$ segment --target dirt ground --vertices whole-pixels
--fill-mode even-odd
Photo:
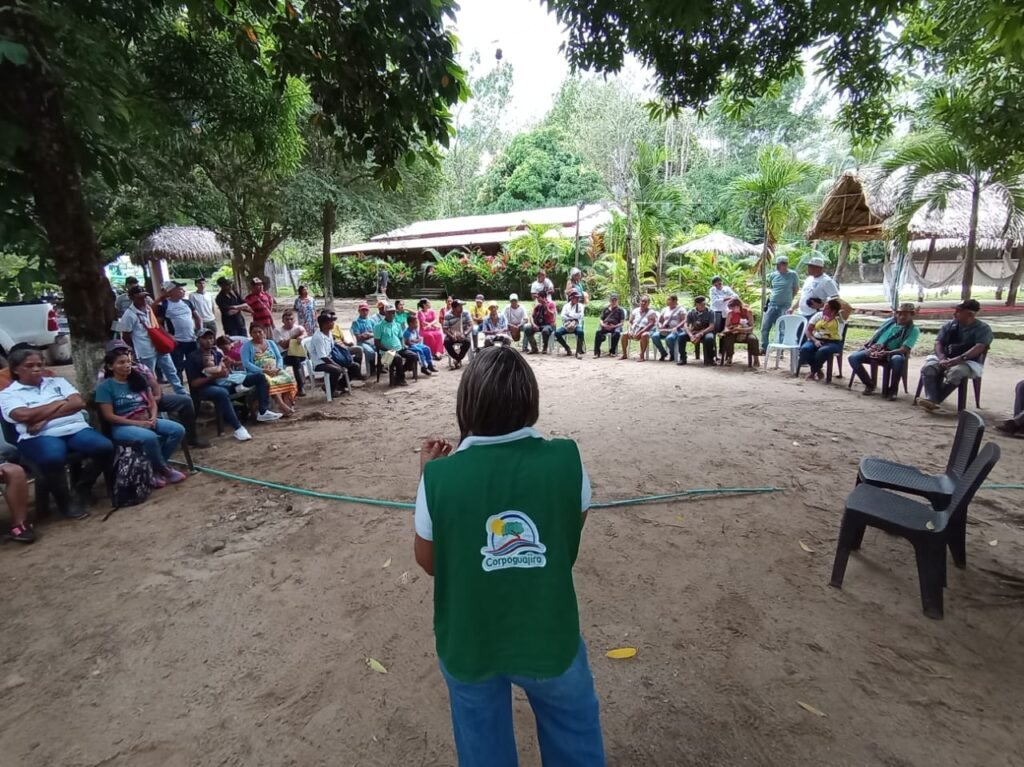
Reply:
[[[556,357],[531,357],[543,391],[540,430],[578,440],[599,501],[702,487],[777,485],[783,492],[757,496],[726,496],[593,511],[575,570],[584,630],[600,699],[610,765],[1023,765],[1020,689],[1024,671],[1024,492],[984,490],[970,511],[967,571],[950,569],[944,621],[923,617],[910,545],[872,530],[851,562],[842,592],[827,585],[844,495],[853,487],[859,456],[875,453],[940,469],[954,429],[953,414],[928,415],[903,397],[895,404],[771,372]],[[320,500],[199,474],[112,518],[46,524],[36,546],[0,545],[0,647],[0,763],[5,767],[183,767],[455,764],[445,690],[432,645],[430,580],[413,563],[411,512]],[[446,372],[399,391],[371,385],[328,405],[317,395],[301,401],[301,420],[256,426],[250,444],[222,437],[195,458],[208,466],[319,491],[411,501],[417,483],[420,440],[437,434],[455,438],[454,395],[460,372]],[[1022,369],[990,365],[983,391],[986,417],[1003,417]],[[995,437],[1005,452],[989,481],[1020,482],[1024,441]],[[529,708],[520,695],[515,708],[522,765],[539,765]],[[632,660],[610,661],[604,653],[619,645],[639,648]],[[385,664],[387,675],[368,669],[367,657]]]

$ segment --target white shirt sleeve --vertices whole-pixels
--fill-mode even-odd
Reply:
[[[433,541],[432,526],[432,521],[427,504],[424,479],[421,477],[419,482],[415,504],[414,522],[416,534],[421,538],[427,541]],[[584,473],[585,479],[584,491],[589,493],[589,482]]]
[[[581,513],[588,510],[592,501],[592,489],[588,473],[581,463],[582,475],[581,511]]]

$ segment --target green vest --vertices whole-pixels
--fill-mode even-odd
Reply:
[[[498,675],[520,675],[539,678],[557,677],[566,671],[577,654],[580,635],[578,609],[572,576],[581,534],[582,464],[575,441],[525,438],[505,443],[474,446],[428,463],[424,471],[425,492],[432,523],[434,554],[434,623],[438,655],[451,675],[469,684]]]

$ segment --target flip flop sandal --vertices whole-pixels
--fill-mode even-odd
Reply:
[[[24,525],[16,525],[10,528],[9,533],[9,537],[14,541],[28,544],[33,543],[36,539],[34,532],[30,525],[26,524]]]

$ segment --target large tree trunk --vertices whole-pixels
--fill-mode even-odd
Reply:
[[[851,242],[849,238],[843,238],[839,250],[837,260],[837,264],[834,276],[835,281],[840,285],[843,281],[848,264],[849,255],[851,250]]]
[[[0,90],[12,115],[29,143],[17,153],[16,161],[31,182],[36,215],[47,236],[49,250],[62,288],[74,353],[78,389],[88,393],[95,387],[96,371],[104,352],[103,346],[110,336],[114,313],[112,289],[103,271],[103,263],[82,190],[82,181],[72,142],[65,123],[62,86],[52,76],[52,70],[35,57],[45,50],[44,38],[30,12],[5,13],[6,22],[0,36],[19,41],[34,53],[26,64],[19,66],[0,59]]]
[[[335,210],[335,204],[329,201],[324,204],[322,220],[323,236],[323,246],[322,255],[323,259],[322,270],[322,285],[324,294],[325,308],[334,309],[333,278],[333,265],[331,253],[332,237],[336,225]]]
[[[972,293],[974,276],[977,242],[977,235],[981,189],[980,184],[975,183],[972,193],[970,220],[967,247],[964,260],[964,270],[961,297],[962,301],[969,299]]]
[[[1021,282],[1024,277],[1024,246],[1016,246],[1011,252],[1011,258],[1016,258],[1017,262],[1016,267],[1009,283],[1006,304],[1008,306],[1015,306],[1018,292]]]

